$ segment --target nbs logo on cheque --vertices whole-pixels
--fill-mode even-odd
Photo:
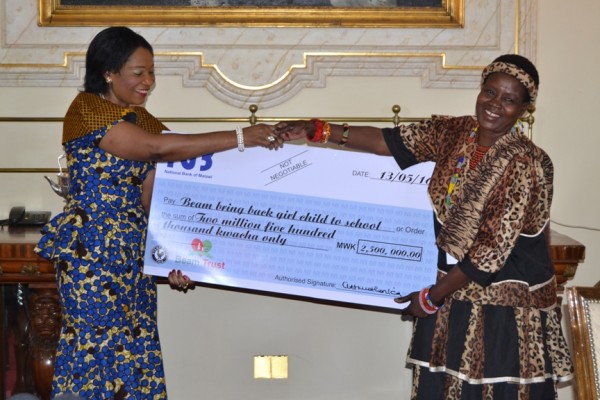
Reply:
[[[189,176],[210,178],[210,176],[204,175],[201,173],[209,170],[213,164],[213,157],[214,153],[209,153],[196,158],[194,158],[177,162],[167,162],[166,165],[167,170],[165,172],[169,173],[169,170],[174,171],[178,171],[173,173]]]

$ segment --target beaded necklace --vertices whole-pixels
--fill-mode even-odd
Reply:
[[[447,192],[445,200],[446,205],[448,209],[452,207],[452,200],[451,196],[456,186],[460,179],[462,170],[465,163],[465,159],[464,155],[459,158],[453,174],[449,183]],[[467,143],[472,143],[475,139],[477,134],[478,128],[477,124],[471,131],[467,139]]]
[[[461,173],[465,163],[465,159],[464,155],[459,158],[448,186],[448,190],[445,199],[445,203],[449,210],[452,206],[452,194],[461,177]],[[511,134],[522,134],[524,131],[523,126],[521,122],[517,120],[511,129]],[[471,143],[475,141],[477,133],[479,127],[477,124],[471,131],[467,139],[467,143]],[[481,158],[484,156],[482,154]]]
[[[475,169],[481,160],[482,160],[486,153],[490,148],[490,146],[486,146],[478,145],[470,159],[469,164],[469,168],[470,170]]]

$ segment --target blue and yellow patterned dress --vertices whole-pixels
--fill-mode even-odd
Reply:
[[[155,278],[142,273],[145,236],[147,221],[141,202],[142,181],[154,167],[153,163],[127,160],[111,155],[97,146],[111,126],[123,121],[133,122],[152,133],[159,134],[165,127],[142,107],[122,108],[91,93],[80,93],[74,100],[65,117],[62,142],[66,153],[71,185],[64,212],[57,215],[43,230],[43,235],[36,250],[39,255],[54,261],[57,271],[57,283],[61,301],[63,323],[57,351],[53,384],[53,396],[62,393],[74,393],[87,399],[163,399],[167,398],[157,324],[156,291]]]

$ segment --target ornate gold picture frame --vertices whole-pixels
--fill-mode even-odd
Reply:
[[[416,3],[402,0],[395,1],[400,5],[392,7],[363,7],[354,5],[346,7],[322,6],[223,6],[173,5],[173,0],[164,0],[164,5],[139,5],[160,3],[160,1],[122,1],[117,5],[105,5],[113,2],[106,0],[92,0],[70,1],[52,0],[38,0],[38,26],[107,26],[116,25],[139,26],[260,26],[283,27],[291,26],[300,27],[349,27],[460,28],[464,26],[464,0],[441,0],[433,7],[418,7],[402,5]],[[190,4],[212,4],[208,1],[201,2],[190,0]],[[276,2],[260,1],[261,4],[276,4]],[[361,4],[355,1],[350,4]]]

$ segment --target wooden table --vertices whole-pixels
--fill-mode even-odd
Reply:
[[[32,251],[40,237],[39,230],[30,228],[4,228],[0,229],[0,329],[0,361],[4,367],[0,376],[1,398],[5,398],[7,393],[29,392],[36,393],[43,400],[49,399],[50,394],[55,350],[58,339],[60,322],[60,313],[56,288],[54,266],[46,260],[40,258]],[[574,277],[579,263],[583,262],[585,255],[585,247],[580,243],[567,236],[550,230],[551,254],[554,261],[555,271],[561,295],[566,282]]]
[[[40,237],[39,230],[30,228],[4,228],[0,232],[0,298],[0,344],[0,361],[4,367],[0,376],[1,399],[7,398],[11,394],[24,392],[35,393],[44,400],[49,399],[50,395],[55,351],[59,335],[60,323],[60,310],[55,281],[55,270],[53,264],[37,256],[33,250]]]
[[[569,280],[573,279],[576,273],[578,265],[585,259],[585,247],[579,242],[563,234],[550,230],[550,249],[552,258],[554,263],[555,273],[560,293],[564,292],[564,284]]]

